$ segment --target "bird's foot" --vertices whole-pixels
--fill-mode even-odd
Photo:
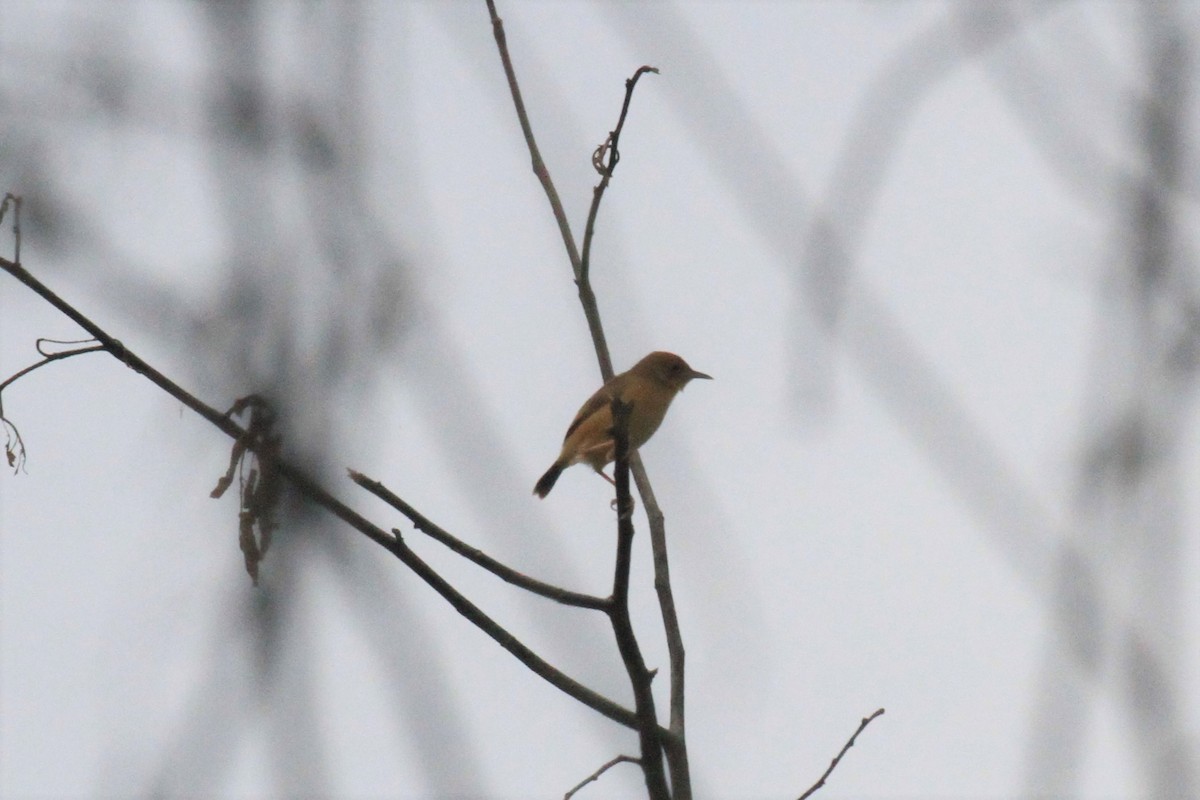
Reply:
[[[627,519],[631,517],[636,505],[636,501],[630,496],[630,504],[628,510],[623,515],[619,515],[618,519]],[[619,511],[619,505],[618,498],[614,498],[610,503],[610,508],[614,511]]]

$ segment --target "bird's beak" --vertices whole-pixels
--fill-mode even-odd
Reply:
[[[689,376],[688,375],[689,380],[694,379],[704,379],[713,380],[712,376],[705,373],[694,370],[691,370]]]

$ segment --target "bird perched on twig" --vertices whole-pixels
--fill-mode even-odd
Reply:
[[[557,459],[535,485],[533,493],[542,498],[550,492],[563,470],[577,463],[587,463],[606,480],[613,481],[601,470],[616,458],[613,434],[612,400],[615,396],[630,407],[628,426],[629,449],[634,450],[645,444],[659,427],[673,398],[693,379],[712,379],[709,375],[692,369],[681,357],[668,352],[656,351],[646,356],[626,372],[616,375],[595,392],[580,409],[566,432],[562,449]]]

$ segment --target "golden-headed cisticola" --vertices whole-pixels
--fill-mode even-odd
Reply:
[[[535,485],[534,494],[543,498],[550,492],[563,470],[575,464],[586,463],[609,481],[601,469],[616,458],[613,433],[612,401],[615,396],[630,407],[627,425],[629,448],[634,450],[646,443],[659,427],[675,395],[694,379],[712,379],[709,375],[692,369],[681,357],[668,352],[656,351],[646,356],[626,372],[616,375],[593,394],[581,407],[567,430],[560,455]]]

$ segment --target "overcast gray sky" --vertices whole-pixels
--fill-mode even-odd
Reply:
[[[796,797],[815,781],[864,715],[884,706],[819,797],[1181,797],[1198,793],[1200,474],[1193,388],[1200,331],[1197,4],[811,2],[638,4],[498,2],[534,129],[578,239],[597,178],[590,155],[616,122],[626,79],[643,63],[662,70],[639,83],[596,230],[592,276],[617,370],[655,349],[673,350],[716,379],[688,386],[643,455],[665,514],[688,666],[688,733],[697,797]],[[219,3],[2,0],[0,4],[1,189],[26,197],[22,263],[139,354],[217,408],[256,390],[277,401],[287,448],[353,506],[405,539],[490,613],[569,674],[629,704],[623,670],[603,620],[520,594],[442,551],[344,479],[345,466],[373,475],[456,535],[543,579],[603,595],[610,577],[615,529],[608,483],[571,469],[545,501],[529,494],[599,374],[559,233],[528,161],[483,2]],[[48,366],[4,390],[4,410],[29,448],[26,469],[0,481],[0,793],[5,797],[556,797],[637,740],[529,673],[378,547],[324,515],[291,508],[254,589],[237,546],[237,498],[207,498],[229,459],[225,437],[110,357],[90,354]],[[6,275],[0,279],[0,376],[33,363],[35,338],[79,339],[80,330]],[[633,572],[636,625],[665,710],[667,664],[641,517]],[[636,767],[621,765],[580,797],[637,797],[645,793]]]

